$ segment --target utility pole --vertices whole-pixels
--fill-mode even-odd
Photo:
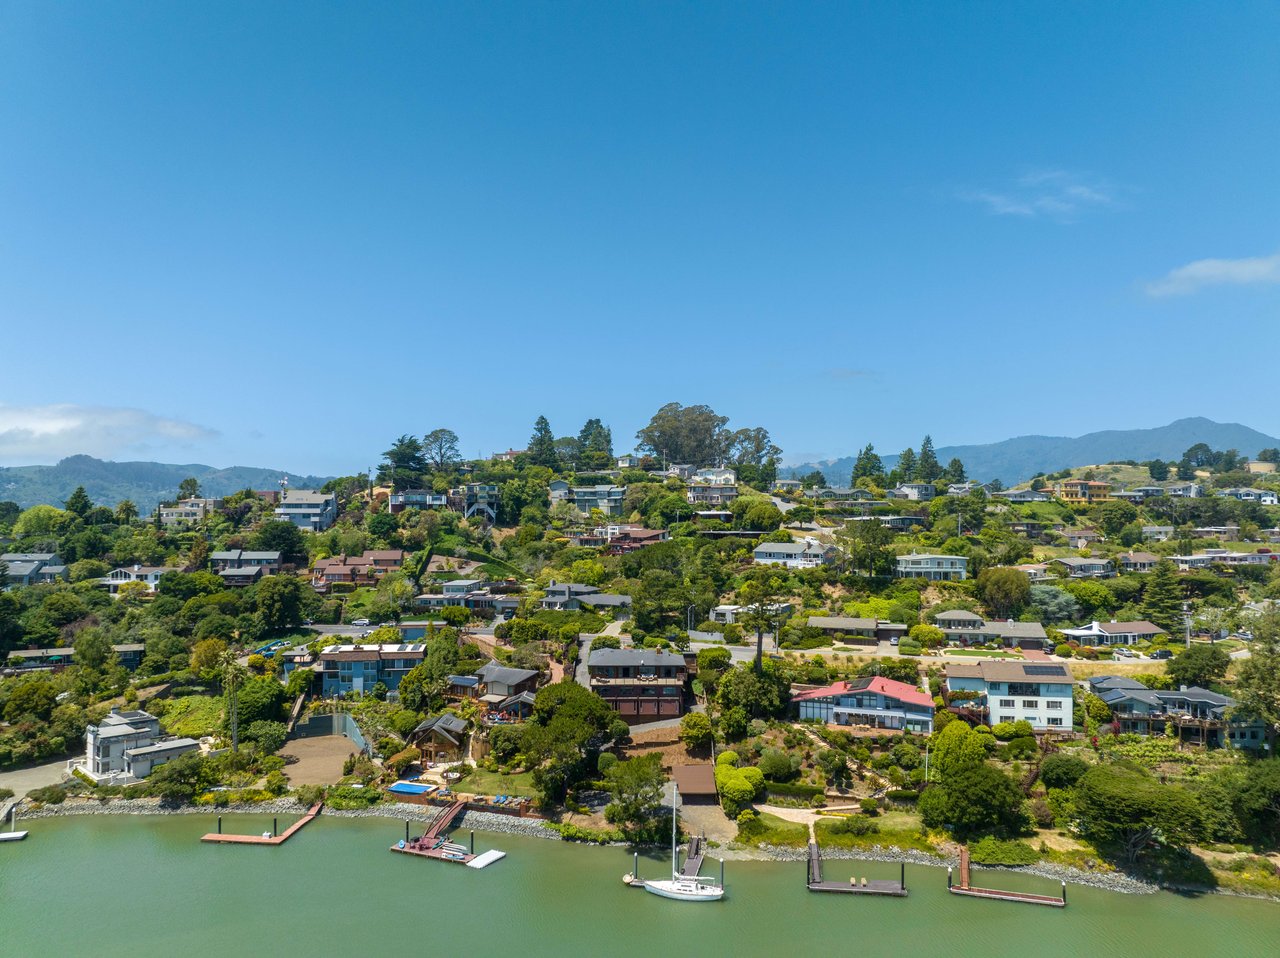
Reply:
[[[1190,606],[1189,602],[1184,601],[1182,605],[1183,613],[1185,642],[1185,646],[1189,649],[1191,644],[1191,623]]]

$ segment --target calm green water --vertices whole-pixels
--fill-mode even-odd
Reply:
[[[1070,956],[1274,956],[1280,953],[1280,905],[1222,897],[1124,896],[1071,886],[1067,910],[956,898],[945,892],[945,870],[907,867],[908,900],[809,894],[802,864],[728,863],[729,899],[717,905],[667,902],[620,883],[632,860],[622,851],[477,832],[477,850],[500,847],[509,857],[482,871],[391,854],[386,847],[403,834],[402,822],[320,818],[280,848],[201,845],[197,838],[213,826],[204,816],[132,817],[88,816],[31,822],[27,841],[0,845],[0,955],[184,956],[269,955],[467,954],[652,956],[657,953],[748,956],[836,955],[879,956],[945,955],[1014,958]],[[893,877],[897,866],[832,861],[827,877]],[[226,819],[225,830],[258,833],[271,826],[269,818]],[[1000,875],[1000,885],[1053,893],[1052,882]],[[658,876],[663,864],[656,858],[641,864],[642,873]]]

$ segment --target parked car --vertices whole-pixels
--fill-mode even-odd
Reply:
[[[1149,658],[1153,660],[1164,660],[1173,658],[1173,653],[1168,649],[1157,649],[1149,653]]]
[[[351,625],[360,627],[369,626],[372,622],[367,618],[359,618],[351,622]]]

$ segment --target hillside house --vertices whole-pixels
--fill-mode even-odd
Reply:
[[[909,684],[877,676],[839,682],[826,687],[793,692],[792,705],[799,721],[817,721],[828,725],[849,726],[927,734],[933,731],[934,702],[929,694]]]
[[[980,662],[948,664],[946,668],[946,686],[949,692],[975,693],[977,698],[960,701],[967,707],[975,707],[986,713],[988,724],[993,724],[1026,720],[1036,731],[1068,731],[1072,728],[1073,679],[1066,665],[1016,662],[1009,660],[985,660]]]
[[[961,581],[967,578],[967,558],[962,556],[931,554],[920,554],[914,552],[896,558],[896,577],[901,578],[922,578],[932,581]]]

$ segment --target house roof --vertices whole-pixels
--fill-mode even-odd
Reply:
[[[685,663],[684,657],[674,653],[659,650],[645,649],[593,649],[589,657],[588,666],[664,666],[683,667]]]
[[[1122,562],[1137,563],[1154,563],[1159,561],[1159,557],[1148,552],[1129,552],[1118,557]]]
[[[632,603],[631,597],[626,595],[599,593],[601,594],[586,595],[579,598],[583,604],[595,606],[612,606],[619,607],[633,604]]]
[[[973,664],[947,664],[946,669],[947,677],[977,677],[989,682],[1011,682],[1070,683],[1072,679],[1069,671],[1065,665],[1054,663],[1028,663],[1005,660],[991,660]]]
[[[984,621],[982,616],[970,611],[961,609],[941,611],[935,615],[935,621],[943,620],[954,621],[976,622],[980,623]]]
[[[459,737],[467,731],[468,722],[450,713],[444,713],[423,721],[414,729],[410,737],[415,737],[431,732],[438,732],[454,744],[458,744]]]
[[[861,691],[869,691],[885,695],[907,703],[932,708],[934,704],[931,696],[917,688],[906,683],[878,676],[872,676],[849,681],[842,681],[826,687],[805,691],[793,696],[793,701],[803,701]]]
[[[509,697],[502,701],[497,707],[498,711],[505,711],[518,705],[527,705],[531,707],[535,704],[536,698],[533,692],[525,691]]]
[[[1106,634],[1125,634],[1129,633],[1144,634],[1162,634],[1166,631],[1148,621],[1140,620],[1136,621],[1121,622],[1115,621],[1098,623],[1099,628]]]
[[[879,620],[872,618],[863,618],[840,616],[809,616],[807,622],[808,627],[824,629],[863,630],[874,630],[877,626]]]
[[[672,770],[672,776],[679,791],[686,796],[715,796],[717,792],[713,766],[709,764],[699,764],[695,765],[675,765]]]
[[[536,670],[522,669],[500,665],[495,659],[489,662],[475,673],[487,683],[492,682],[508,685],[515,685],[535,677],[539,674]]]

